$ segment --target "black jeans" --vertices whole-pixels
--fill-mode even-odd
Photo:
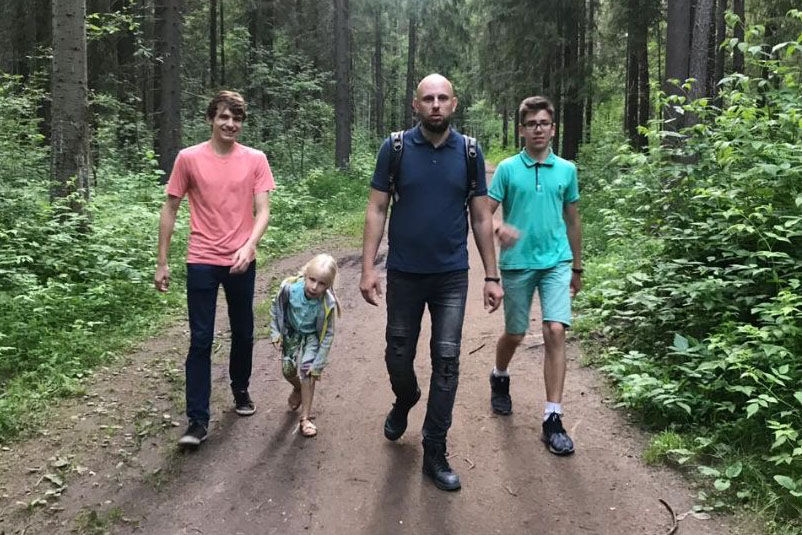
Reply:
[[[414,274],[389,270],[387,276],[387,318],[385,359],[391,382],[398,403],[407,404],[414,399],[418,385],[413,365],[419,336],[424,306],[428,306],[432,321],[430,348],[432,370],[426,416],[423,427],[424,441],[444,442],[452,421],[452,411],[458,386],[460,350],[468,284],[468,274],[466,270],[437,274]]]
[[[186,362],[186,412],[189,420],[208,425],[210,416],[211,372],[211,352],[213,339],[218,288],[222,284],[225,292],[231,331],[231,344],[229,366],[232,392],[247,391],[251,373],[254,323],[253,306],[255,275],[255,262],[252,262],[244,273],[236,275],[229,274],[230,267],[204,264],[187,264],[187,301],[190,331],[190,346]]]

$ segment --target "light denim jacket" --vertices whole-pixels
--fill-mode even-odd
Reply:
[[[316,321],[316,331],[318,335],[320,347],[312,367],[312,375],[318,375],[315,371],[324,368],[328,360],[328,355],[334,336],[336,314],[331,313],[336,307],[336,301],[332,292],[328,289],[324,295],[322,305]],[[270,337],[272,343],[280,343],[290,328],[289,311],[290,286],[303,277],[293,276],[283,280],[276,296],[273,301],[271,308]]]

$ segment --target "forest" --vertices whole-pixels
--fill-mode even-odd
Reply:
[[[617,405],[631,411],[653,435],[643,459],[674,466],[698,483],[700,511],[756,511],[771,534],[802,531],[802,146],[802,8],[796,0],[331,0],[4,0],[0,10],[0,251],[0,446],[33,434],[55,401],[82,393],[86,376],[176,319],[185,305],[180,291],[162,296],[152,289],[159,213],[166,179],[179,149],[209,138],[203,115],[207,100],[220,88],[241,91],[249,105],[242,142],[266,152],[279,187],[271,197],[270,228],[261,243],[260,261],[280,258],[333,235],[359,238],[376,150],[388,133],[415,125],[411,101],[419,79],[436,71],[452,80],[459,102],[454,121],[456,128],[477,138],[489,162],[496,163],[520,150],[516,110],[523,97],[545,94],[555,102],[557,131],[552,150],[579,165],[586,285],[579,297],[577,330],[587,358],[614,385]],[[187,211],[182,210],[172,251],[175,278],[180,280],[188,226]]]

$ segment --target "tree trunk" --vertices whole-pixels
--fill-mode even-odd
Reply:
[[[692,86],[690,94],[691,99],[697,99],[706,96],[708,93],[707,83],[708,51],[708,43],[712,17],[713,7],[713,0],[697,0],[694,20],[689,69],[689,75],[696,80]]]
[[[555,67],[552,79],[554,87],[554,97],[553,102],[555,110],[554,123],[555,121],[555,133],[552,145],[554,152],[559,154],[560,148],[562,115],[562,96],[564,84],[563,78],[564,74],[563,64],[564,62],[564,46],[559,44],[556,48],[557,52],[554,58],[554,63]],[[564,33],[562,33],[562,25],[560,25],[561,38]]]
[[[725,16],[727,9],[727,0],[718,0],[717,3],[715,53],[715,72],[713,78],[714,82],[713,91],[713,95],[718,92],[715,88],[718,83],[724,78],[725,62],[725,53],[724,49],[721,45],[726,39],[726,23]]]
[[[350,97],[351,93],[351,75],[350,71],[351,61],[349,15],[349,0],[334,0],[334,54],[336,93],[335,98],[335,161],[337,168],[343,170],[348,168],[350,159],[352,114]]]
[[[676,80],[681,84],[688,78],[689,72],[690,44],[691,40],[690,29],[690,0],[668,0],[666,39],[665,79],[663,83],[663,91],[668,95],[681,95],[682,89],[668,80]],[[676,112],[673,107],[669,106],[664,110],[665,130],[679,131],[684,125],[684,116]]]
[[[412,109],[412,101],[414,96],[416,76],[415,69],[415,62],[417,42],[417,16],[412,5],[409,17],[408,50],[407,64],[406,87],[404,102],[404,129],[411,128],[413,124]]]
[[[52,3],[53,9],[52,111],[51,172],[51,199],[64,198],[78,192],[85,199],[89,199],[89,179],[91,166],[89,144],[87,85],[87,47],[85,22],[86,14],[85,0],[59,0]],[[71,205],[74,211],[81,211],[83,204],[74,201]]]
[[[745,12],[744,0],[733,0],[733,13],[739,17],[740,22],[735,25],[734,30],[734,38],[738,39],[739,44],[740,43],[744,42]],[[733,53],[733,72],[744,74],[744,53],[736,46]]]
[[[593,100],[594,48],[594,37],[596,29],[595,18],[597,0],[589,0],[588,5],[587,34],[588,32],[587,48],[585,55],[587,66],[586,70],[587,76],[586,92],[585,115],[585,142],[591,142],[591,128],[593,116]]]
[[[375,110],[374,114],[376,135],[380,138],[385,136],[384,119],[384,88],[382,58],[382,35],[383,31],[382,26],[382,14],[381,10],[377,8],[374,12],[374,34],[374,79],[375,91],[374,96],[375,106]]]
[[[157,133],[157,144],[160,168],[164,171],[163,181],[168,179],[181,144],[182,131],[181,126],[181,78],[180,74],[182,17],[181,12],[181,0],[157,0],[155,7],[157,34],[156,39],[156,50],[161,62],[158,68],[159,73],[156,78],[159,82],[156,93],[157,102],[154,111],[154,120]]]
[[[219,37],[220,47],[220,76],[221,84],[224,88],[227,84],[226,73],[225,43],[225,29],[224,6],[224,0],[219,0],[219,15],[220,19],[219,23],[220,39]]]
[[[506,104],[505,104],[502,111],[502,148],[505,149],[508,147],[509,113]]]
[[[569,8],[565,10],[563,18],[565,27],[564,56],[564,77],[565,97],[562,146],[561,157],[571,160],[576,160],[581,132],[581,123],[582,119],[578,94],[579,79],[577,66],[578,22],[579,17],[573,5],[569,5]]]
[[[637,130],[639,105],[639,93],[640,37],[640,25],[635,14],[638,12],[638,0],[628,0],[627,17],[628,21],[627,42],[626,96],[625,103],[625,129],[630,142],[634,148],[640,149],[641,145]]]
[[[209,74],[210,88],[215,91],[218,86],[217,79],[217,59],[218,55],[217,38],[218,33],[217,24],[217,0],[209,0]]]
[[[648,26],[645,21],[640,20],[638,24],[637,49],[636,53],[638,60],[638,67],[637,71],[638,83],[638,126],[646,127],[651,116],[650,111],[651,104],[650,97],[649,71],[648,48]],[[644,148],[647,143],[646,137],[642,134],[637,134],[639,148]]]

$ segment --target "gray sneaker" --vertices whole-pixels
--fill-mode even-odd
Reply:
[[[574,446],[573,442],[566,432],[562,424],[560,415],[556,413],[551,413],[547,419],[543,422],[542,427],[543,431],[542,440],[548,447],[549,451],[559,456],[569,455],[574,452]]]

